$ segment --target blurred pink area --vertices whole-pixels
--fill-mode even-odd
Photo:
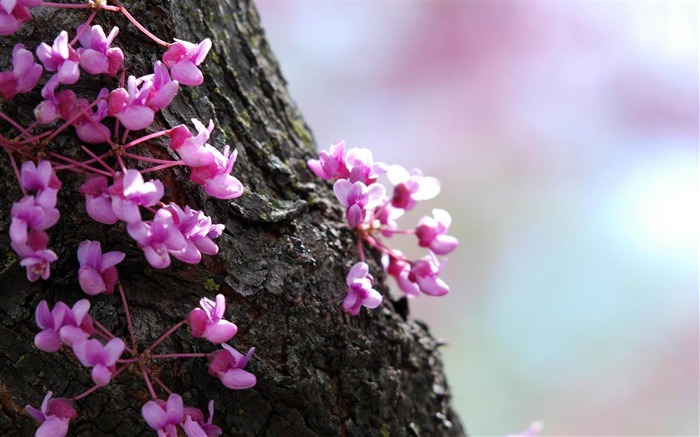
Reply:
[[[284,2],[258,1],[263,24],[292,91],[321,148],[343,138],[350,147],[370,147],[378,160],[415,167],[442,180],[443,192],[420,212],[444,207],[454,216],[451,233],[460,238],[461,247],[451,255],[444,273],[453,290],[444,298],[422,297],[411,301],[411,311],[449,344],[443,350],[456,407],[471,435],[507,435],[539,419],[545,424],[541,435],[609,436],[614,435],[699,435],[698,232],[700,213],[698,182],[698,4],[690,2]],[[416,226],[420,213],[399,221],[406,228]]]

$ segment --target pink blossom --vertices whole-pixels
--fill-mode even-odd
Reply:
[[[0,0],[0,36],[9,35],[16,32],[22,23],[29,21],[32,17],[29,11],[29,8],[37,6],[42,2],[39,0]]]
[[[53,310],[49,310],[48,305],[44,299],[38,305],[35,312],[35,320],[37,324],[42,330],[35,337],[34,342],[36,347],[45,352],[55,352],[60,348],[62,343],[71,346],[76,340],[89,338],[95,332],[92,319],[88,313],[91,304],[85,299],[81,299],[70,308],[63,302],[57,302]]]
[[[67,306],[61,302],[54,306],[54,309],[50,311],[46,301],[42,300],[37,307],[35,311],[35,323],[43,330],[35,336],[34,341],[35,346],[40,350],[51,353],[58,351],[63,343],[60,336],[60,328],[62,327],[63,319]]]
[[[77,339],[86,339],[94,335],[96,331],[93,326],[93,321],[88,312],[90,308],[90,302],[86,299],[81,299],[76,302],[72,308],[65,307],[60,334],[63,343],[71,347]],[[63,303],[58,302],[56,306]]]
[[[319,159],[311,159],[307,161],[307,165],[314,174],[320,178],[326,180],[341,179],[345,179],[349,177],[350,173],[345,163],[345,145],[343,141],[338,141],[330,146],[330,151],[322,150],[319,154]]]
[[[50,207],[46,208],[38,204],[36,198],[31,195],[26,195],[18,202],[14,202],[10,212],[12,219],[9,231],[10,237],[13,244],[23,244],[27,242],[28,230],[43,231],[51,227],[58,222],[60,215],[59,211],[55,208]]]
[[[77,255],[80,263],[79,276],[79,282],[82,290],[89,295],[96,295],[102,293],[109,294],[113,293],[118,278],[118,274],[115,265],[122,261],[125,257],[124,252],[113,251],[102,254],[101,246],[100,242],[96,241],[85,240],[79,244]]]
[[[50,263],[56,261],[58,258],[55,252],[47,248],[49,237],[45,232],[32,229],[28,233],[25,242],[11,241],[11,246],[22,259],[19,264],[27,269],[27,277],[30,282],[34,282],[40,278],[47,279],[50,275]]]
[[[93,174],[89,174],[86,180],[80,188],[80,192],[85,196],[85,202],[86,210],[89,216],[100,223],[109,224],[113,224],[117,222],[119,218],[113,213],[112,206],[111,197],[108,191],[108,181],[106,177],[102,175]]]
[[[394,186],[394,193],[392,199],[392,205],[397,208],[408,210],[412,209],[417,201],[430,199],[436,196],[440,190],[440,182],[435,178],[422,176],[422,172],[418,169],[413,169],[409,172],[403,167],[398,165],[394,165],[388,168],[387,175],[390,181]]]
[[[378,213],[376,214],[375,219],[379,221],[382,226],[382,234],[387,237],[391,237],[397,229],[398,225],[396,221],[399,218],[405,213],[405,209],[397,208],[393,207],[389,202],[381,207]]]
[[[235,150],[230,154],[229,146],[225,146],[223,154],[209,145],[212,154],[215,160],[213,164],[205,166],[192,168],[191,176],[191,180],[202,185],[207,193],[215,198],[227,200],[239,197],[243,194],[243,187],[240,181],[230,174],[234,166],[238,152]]]
[[[68,43],[68,34],[64,29],[56,38],[52,46],[42,42],[36,50],[37,55],[44,65],[47,71],[57,71],[57,77],[60,83],[65,84],[73,84],[77,82],[80,74],[78,66],[80,59],[79,55]]]
[[[127,83],[127,89],[119,88],[110,93],[108,99],[108,115],[116,117],[127,129],[134,130],[140,130],[150,126],[153,121],[155,112],[152,108],[148,106],[147,101],[154,83],[150,81],[143,81],[133,76],[129,76]]]
[[[211,399],[208,405],[209,417],[206,423],[202,411],[193,407],[184,407],[184,422],[182,423],[182,427],[188,437],[217,437],[222,434],[222,430],[217,426],[212,424],[214,411],[214,401]]]
[[[212,119],[206,128],[198,119],[190,119],[197,130],[197,135],[193,136],[189,130],[183,125],[178,126],[170,130],[169,133],[171,140],[170,144],[171,148],[177,152],[181,159],[187,166],[194,167],[200,167],[212,165],[216,162],[216,153],[220,153],[218,150],[206,144],[214,127]]]
[[[368,149],[353,148],[348,150],[345,156],[345,165],[349,171],[348,180],[353,183],[360,181],[366,185],[370,185],[376,182],[379,175],[386,172],[385,164],[381,163],[375,163],[373,157],[372,152]]]
[[[196,45],[186,41],[175,39],[176,42],[170,45],[163,57],[164,64],[169,67],[172,77],[181,84],[195,86],[200,85],[203,81],[203,76],[201,72],[197,67],[203,62],[212,45],[211,40],[208,38]]]
[[[169,395],[167,403],[161,399],[151,400],[144,404],[142,408],[142,415],[150,427],[158,431],[158,437],[177,437],[177,426],[183,421],[183,401],[180,395],[174,393]]]
[[[409,278],[411,267],[410,263],[405,259],[400,251],[394,250],[391,255],[388,255],[388,265],[386,265],[386,269],[387,273],[394,277],[401,290],[409,296],[417,296],[420,294],[420,290],[417,284]]]
[[[237,333],[237,326],[231,322],[223,319],[226,304],[223,294],[217,294],[215,302],[207,298],[200,299],[200,304],[201,308],[196,308],[190,312],[187,320],[191,329],[192,335],[196,338],[205,338],[215,344],[227,342]]]
[[[201,211],[192,210],[189,206],[186,206],[184,212],[176,203],[171,203],[163,208],[171,212],[175,226],[179,229],[186,241],[186,247],[182,252],[172,253],[176,258],[184,262],[193,263],[198,263],[201,259],[201,254],[214,255],[218,252],[218,246],[211,240],[218,237],[223,233],[224,225],[220,224],[212,224],[211,218],[207,216]]]
[[[372,210],[381,204],[385,195],[385,187],[379,184],[372,184],[369,187],[360,181],[353,183],[345,179],[341,179],[335,182],[333,189],[336,196],[344,207],[346,207],[346,218],[349,225],[353,228],[359,227],[364,223],[367,214],[367,210]]]
[[[33,53],[25,49],[23,44],[16,44],[12,53],[13,58],[12,63],[13,67],[12,71],[0,72],[0,95],[3,99],[10,100],[17,94],[29,92],[35,87],[43,71],[41,64],[35,63]],[[4,19],[0,18],[0,22]]]
[[[116,362],[124,351],[125,345],[123,341],[119,338],[114,338],[104,345],[98,340],[94,339],[82,339],[76,340],[73,344],[73,350],[76,356],[82,365],[93,368],[91,374],[93,381],[96,385],[101,387],[107,385],[110,381],[116,366]]]
[[[71,113],[71,119],[77,112],[81,114],[72,123],[79,138],[83,141],[90,144],[100,144],[105,142],[109,139],[110,131],[104,124],[100,123],[108,114],[108,104],[106,99],[110,91],[106,88],[102,88],[97,97],[96,107],[94,111],[87,99],[78,99]]]
[[[53,392],[48,391],[42,403],[40,410],[29,405],[25,406],[26,411],[41,424],[34,435],[37,437],[64,437],[68,431],[69,422],[73,420],[78,416],[72,405],[73,401],[61,398],[52,399]]]
[[[82,24],[76,32],[80,35],[79,40],[83,48],[76,49],[80,59],[80,66],[87,72],[92,75],[105,74],[109,76],[115,76],[117,71],[122,65],[124,57],[121,49],[109,47],[120,30],[114,26],[107,37],[101,26],[95,25],[87,29]]]
[[[171,212],[161,207],[156,213],[152,222],[135,222],[127,225],[127,230],[129,234],[138,244],[143,251],[149,264],[155,268],[167,268],[170,264],[170,254],[184,251],[187,245],[186,241],[179,229],[175,226]]]
[[[226,388],[237,390],[253,387],[256,383],[256,377],[251,373],[244,370],[245,366],[256,349],[251,347],[245,356],[227,344],[223,342],[221,345],[224,349],[215,352],[209,355],[210,365],[208,370],[211,375],[220,379]]]
[[[434,296],[441,296],[449,293],[449,288],[445,282],[441,280],[438,276],[444,265],[444,261],[442,264],[438,264],[434,256],[427,256],[422,259],[414,262],[407,278],[416,283],[423,293]]]
[[[21,173],[21,183],[28,191],[36,191],[36,204],[47,211],[55,207],[57,203],[57,194],[62,185],[49,161],[44,160],[40,162],[38,166],[31,161],[26,161],[22,164]]]
[[[426,216],[421,219],[416,229],[416,235],[419,241],[419,246],[430,248],[435,254],[442,255],[447,254],[456,248],[458,244],[458,240],[454,237],[446,235],[451,223],[451,217],[447,211],[440,209],[433,209],[433,218]]]
[[[343,302],[343,309],[352,315],[357,315],[362,306],[372,309],[380,305],[383,299],[380,293],[372,288],[374,284],[373,278],[369,273],[369,268],[367,264],[363,262],[357,262],[350,270],[347,276],[346,281],[348,288],[348,292]]]
[[[179,83],[175,80],[171,80],[167,67],[157,60],[154,64],[154,74],[141,77],[144,82],[152,82],[150,89],[149,94],[146,98],[146,105],[155,111],[162,109],[170,104],[179,90]]]
[[[129,224],[133,223],[137,223],[141,221],[141,217],[139,206],[152,206],[158,203],[164,194],[164,187],[160,180],[153,180],[145,182],[140,172],[134,169],[128,169],[124,174],[116,173],[113,184],[108,190],[111,196],[113,212],[119,219]]]
[[[66,90],[56,93],[55,89],[60,85],[60,81],[57,75],[53,75],[42,89],[41,93],[45,100],[39,103],[34,110],[35,117],[39,123],[48,124],[60,118],[61,119],[67,120],[72,112],[77,98],[74,92],[70,90]]]

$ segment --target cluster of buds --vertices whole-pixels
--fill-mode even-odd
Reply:
[[[354,148],[346,150],[342,140],[332,145],[329,151],[321,151],[319,158],[308,160],[308,166],[315,175],[324,180],[334,181],[333,190],[338,200],[345,208],[345,215],[348,225],[355,230],[358,241],[358,254],[361,260],[351,268],[347,277],[348,292],[343,302],[343,309],[353,315],[358,314],[362,306],[375,309],[382,301],[381,295],[373,289],[374,281],[365,262],[364,243],[382,253],[386,272],[395,278],[401,290],[409,296],[416,296],[422,293],[439,297],[449,292],[449,286],[438,277],[445,263],[437,258],[450,253],[458,246],[457,239],[447,234],[451,221],[450,214],[441,209],[433,209],[433,217],[423,217],[414,229],[399,231],[396,220],[414,207],[417,202],[435,197],[440,191],[439,181],[432,177],[423,176],[419,169],[409,171],[398,165],[388,165],[374,161],[371,150]],[[416,260],[410,260],[403,253],[388,246],[383,240],[397,234],[415,234],[420,247],[428,249],[428,255]],[[378,181],[381,175],[386,175],[392,191]]]

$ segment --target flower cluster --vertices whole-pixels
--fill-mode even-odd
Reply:
[[[334,181],[333,190],[338,200],[345,208],[345,217],[349,226],[355,230],[358,240],[358,250],[361,261],[351,268],[347,277],[348,293],[343,302],[343,309],[353,315],[358,314],[361,306],[374,309],[381,303],[382,297],[373,287],[373,279],[365,262],[364,243],[383,254],[384,266],[387,273],[395,278],[401,290],[409,296],[416,296],[422,293],[438,296],[448,293],[449,287],[439,276],[445,264],[438,257],[452,252],[458,245],[457,238],[448,235],[451,218],[447,211],[434,208],[432,217],[422,217],[415,228],[402,231],[398,229],[397,220],[416,205],[418,201],[431,199],[440,192],[440,184],[436,178],[424,176],[418,168],[410,171],[398,165],[388,165],[374,161],[371,150],[354,148],[346,150],[343,141],[332,144],[329,151],[321,151],[318,159],[308,160],[308,166],[315,175],[324,180]],[[419,247],[428,249],[428,254],[419,259],[410,260],[400,251],[391,248],[382,240],[397,234],[414,234],[417,238]],[[380,175],[386,175],[391,192],[379,180]]]
[[[0,0],[0,35],[11,35],[32,18],[29,8],[38,7],[91,9],[89,17],[72,32],[61,29],[55,38],[30,49],[23,43],[14,44],[11,67],[0,73],[0,98],[6,101],[31,92],[36,98],[32,121],[27,127],[0,111],[0,119],[13,127],[0,135],[0,148],[7,152],[23,195],[11,206],[10,245],[19,256],[30,281],[49,278],[56,253],[50,249],[47,231],[60,220],[57,196],[62,184],[55,172],[65,170],[83,174],[86,178],[80,189],[88,216],[99,223],[110,225],[121,222],[152,268],[167,268],[173,257],[185,263],[198,264],[204,255],[216,255],[219,249],[214,240],[223,234],[224,225],[215,223],[202,211],[167,200],[165,186],[158,178],[144,178],[145,174],[178,166],[188,167],[191,179],[212,197],[229,200],[243,195],[243,184],[231,174],[238,153],[225,145],[221,150],[208,143],[214,127],[193,119],[196,137],[183,125],[154,132],[139,132],[152,126],[158,112],[170,105],[182,86],[199,86],[205,79],[200,68],[213,44],[208,38],[197,44],[175,39],[170,44],[149,33],[122,5],[111,6],[102,0],[66,5],[35,0]],[[73,404],[108,383],[126,369],[140,370],[152,399],[143,406],[143,418],[160,435],[176,436],[180,427],[188,437],[217,436],[222,431],[212,423],[213,401],[209,402],[209,417],[206,421],[201,410],[183,405],[182,397],[170,390],[151,367],[156,360],[209,358],[209,372],[231,390],[253,387],[257,378],[244,369],[255,348],[244,356],[226,343],[237,333],[237,326],[225,318],[225,297],[218,294],[214,300],[202,298],[198,307],[144,350],[138,347],[123,285],[118,278],[117,265],[125,259],[123,251],[103,251],[101,242],[86,240],[77,245],[79,287],[89,296],[111,295],[117,290],[123,305],[131,344],[118,337],[89,315],[90,302],[84,298],[70,306],[59,300],[51,309],[45,300],[40,301],[34,315],[39,330],[34,339],[35,346],[44,352],[70,351],[81,365],[90,370],[94,387],[69,399],[53,399],[49,391],[39,409],[27,405],[26,409],[40,423],[36,436],[63,437],[76,415]],[[147,37],[166,48],[145,74],[129,74],[123,50],[115,45],[121,29],[114,27],[108,32],[92,21],[102,11],[120,13]],[[188,325],[193,336],[223,346],[213,353],[154,353],[154,349],[183,325]],[[170,140],[170,159],[160,159],[138,151],[157,138]],[[88,75],[105,83],[96,96],[79,94],[92,87],[81,86]],[[160,400],[153,383],[170,395],[167,401]],[[76,137],[67,141],[52,141],[59,135],[72,134]],[[74,144],[77,150],[64,150]]]
[[[57,254],[48,248],[49,237],[45,231],[58,222],[60,214],[57,208],[57,193],[61,186],[61,182],[56,176],[49,161],[41,161],[38,166],[31,161],[27,161],[22,164],[20,182],[23,192],[34,191],[34,195],[26,194],[17,202],[13,203],[11,210],[10,238],[12,247],[21,258],[20,264],[27,268],[27,276],[30,281],[35,281],[40,278],[47,279],[50,274],[50,263],[57,260]]]

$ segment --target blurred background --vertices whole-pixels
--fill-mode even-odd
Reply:
[[[348,146],[371,148],[377,160],[419,168],[442,181],[444,190],[420,212],[443,207],[454,216],[451,231],[462,242],[442,273],[452,291],[444,298],[421,297],[411,301],[411,312],[428,323],[434,335],[450,343],[442,349],[456,409],[473,436],[502,436],[524,429],[535,419],[544,422],[543,436],[695,436],[699,435],[698,226],[700,215],[698,181],[698,6],[697,2],[417,2],[316,2],[259,0],[257,4],[268,36],[294,96],[322,149],[343,138]],[[405,228],[414,227],[422,214],[414,212],[399,222]]]

